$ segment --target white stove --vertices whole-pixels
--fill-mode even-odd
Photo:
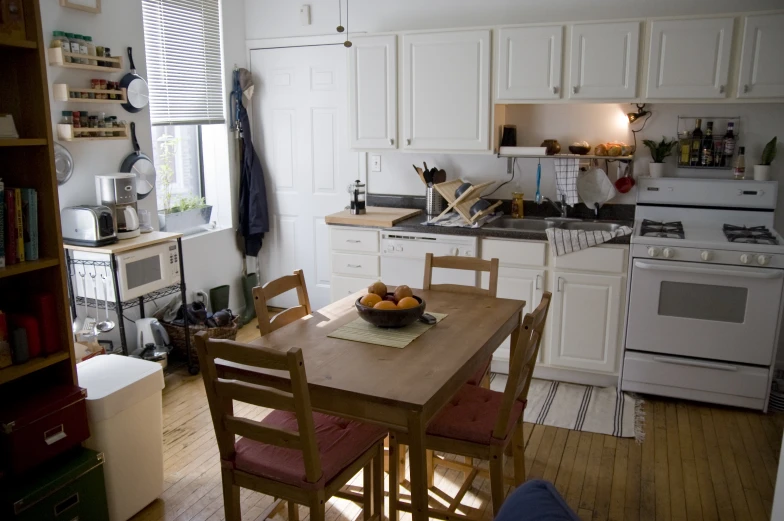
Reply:
[[[634,233],[631,239],[631,259],[629,265],[629,299],[621,389],[761,409],[766,408],[782,313],[782,295],[784,287],[784,239],[773,228],[778,183],[770,182],[667,178],[661,179],[640,179]]]

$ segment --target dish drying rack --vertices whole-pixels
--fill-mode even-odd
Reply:
[[[481,199],[481,193],[484,189],[493,184],[493,182],[487,182],[472,186],[462,193],[459,197],[455,197],[455,192],[457,188],[464,184],[464,180],[459,179],[434,185],[435,189],[441,194],[448,203],[446,207],[437,218],[443,217],[444,215],[453,210],[457,212],[468,224],[472,224],[484,217],[493,213],[495,209],[503,203],[499,200],[486,209],[476,213],[473,217],[470,214],[470,209],[477,201]]]

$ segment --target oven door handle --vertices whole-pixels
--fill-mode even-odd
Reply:
[[[741,271],[735,271],[726,269],[704,268],[681,266],[673,266],[654,264],[642,261],[635,261],[633,267],[646,270],[662,271],[708,275],[717,275],[737,277],[763,279],[780,279],[784,274],[781,270],[767,269],[761,272]]]
[[[733,365],[720,364],[686,359],[658,356],[654,356],[653,360],[657,362],[678,365],[697,367],[711,369],[735,372],[738,371],[738,367]]]

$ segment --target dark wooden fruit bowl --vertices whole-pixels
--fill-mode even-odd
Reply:
[[[425,313],[426,303],[420,297],[414,296],[414,298],[421,303],[418,307],[405,309],[391,310],[376,309],[371,307],[366,306],[360,303],[361,297],[357,299],[356,306],[359,316],[365,321],[378,327],[389,328],[402,328],[415,322]],[[388,297],[394,294],[387,293]]]

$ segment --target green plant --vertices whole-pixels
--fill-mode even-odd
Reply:
[[[176,149],[180,139],[164,133],[157,139],[159,148],[159,163],[157,164],[158,186],[160,187],[158,198],[159,207],[165,212],[170,212],[172,208],[172,186],[175,175],[174,164]]]
[[[771,165],[776,156],[777,137],[775,137],[769,142],[768,142],[764,148],[761,159],[760,165]]]
[[[677,143],[677,140],[667,141],[667,138],[663,136],[661,141],[658,143],[652,140],[647,139],[643,141],[644,145],[649,148],[652,158],[654,163],[663,163],[665,158],[670,156],[673,148]]]
[[[196,196],[184,196],[180,197],[176,206],[172,207],[169,211],[169,213],[183,212],[195,209],[203,208],[203,207],[207,206],[205,198]]]

